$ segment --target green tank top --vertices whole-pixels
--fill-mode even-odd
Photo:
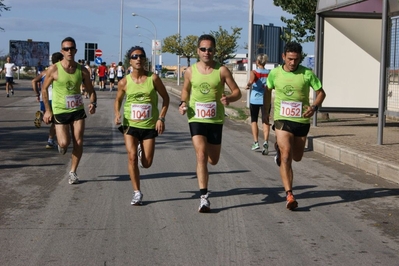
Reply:
[[[154,129],[159,116],[158,103],[158,95],[153,83],[152,76],[153,72],[148,72],[147,77],[143,83],[139,84],[136,83],[132,80],[131,75],[126,76],[126,82],[127,80],[126,88],[126,100],[124,106],[124,120],[123,124],[134,127],[144,129]]]
[[[71,113],[80,110],[84,109],[84,104],[82,95],[80,91],[80,86],[82,83],[82,76],[81,67],[78,63],[74,74],[70,74],[65,71],[61,64],[61,62],[57,62],[56,65],[58,73],[58,77],[56,81],[55,79],[52,84],[52,104],[53,114]]]
[[[201,74],[197,68],[197,64],[192,64],[191,92],[189,106],[187,112],[189,122],[195,122],[217,124],[223,124],[225,115],[224,107],[220,100],[224,91],[224,86],[221,81],[220,74],[220,64],[217,62],[213,70],[210,74]]]
[[[309,100],[310,86],[316,91],[319,90],[322,86],[320,81],[314,73],[309,69],[300,65],[294,72],[290,72],[284,71],[282,65],[270,71],[267,81],[267,87],[275,90],[274,109],[274,120],[287,120],[306,124],[310,124],[310,118],[304,118],[303,113],[307,110],[306,107],[309,106]]]

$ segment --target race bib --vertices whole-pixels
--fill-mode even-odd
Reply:
[[[217,106],[216,102],[212,102],[204,103],[197,102],[195,105],[195,118],[209,119],[212,118],[216,117],[216,112]]]
[[[144,120],[148,119],[152,117],[152,105],[150,104],[131,104],[131,120]]]
[[[66,103],[66,108],[68,109],[72,109],[77,108],[83,105],[83,98],[81,94],[76,94],[74,95],[68,95],[65,97]]]
[[[280,111],[280,115],[284,117],[293,117],[298,118],[302,117],[302,103],[300,102],[282,101],[281,100]]]

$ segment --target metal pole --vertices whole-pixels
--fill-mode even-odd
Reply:
[[[152,20],[151,20],[148,18],[141,15],[135,14],[137,13],[132,13],[132,16],[139,16],[146,19],[153,25],[155,32],[155,38],[153,46],[154,46],[153,49],[153,55],[154,63],[153,61],[154,69],[154,73],[155,71],[156,60],[155,51],[155,43],[157,40],[157,29],[155,25]]]
[[[181,12],[181,0],[178,0],[178,32],[179,40],[180,40],[180,34],[181,20],[181,16],[180,18]],[[177,55],[177,85],[180,85],[180,55]],[[179,45],[180,45],[180,41],[179,41]]]
[[[384,0],[383,3],[382,17],[381,42],[381,48],[380,71],[380,89],[379,96],[378,119],[378,125],[377,144],[382,146],[383,142],[383,127],[385,119],[386,99],[386,70],[387,48],[387,35],[388,25],[387,21],[388,17],[388,0]]]
[[[249,16],[248,35],[248,59],[247,66],[248,64],[247,71],[247,81],[249,80],[251,71],[252,71],[252,63],[253,43],[252,39],[253,33],[253,8],[254,0],[249,0]],[[249,108],[249,104],[250,94],[248,91],[247,96],[247,102],[246,107]]]
[[[122,62],[122,47],[123,31],[123,0],[121,0],[120,18],[120,39],[119,56],[119,61]]]

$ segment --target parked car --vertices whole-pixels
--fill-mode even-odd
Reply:
[[[171,71],[167,71],[165,74],[165,78],[175,78],[176,76],[175,72]]]

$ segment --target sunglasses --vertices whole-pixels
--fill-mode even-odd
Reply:
[[[210,53],[214,52],[215,49],[211,47],[210,48],[200,47],[199,50],[203,52],[207,52],[206,51]]]
[[[68,52],[66,51],[70,51],[69,50],[73,52],[74,51],[76,50],[76,47],[62,47],[62,50]]]
[[[143,54],[133,54],[130,58],[134,60],[137,60],[138,58],[142,59],[145,59],[147,57]]]

